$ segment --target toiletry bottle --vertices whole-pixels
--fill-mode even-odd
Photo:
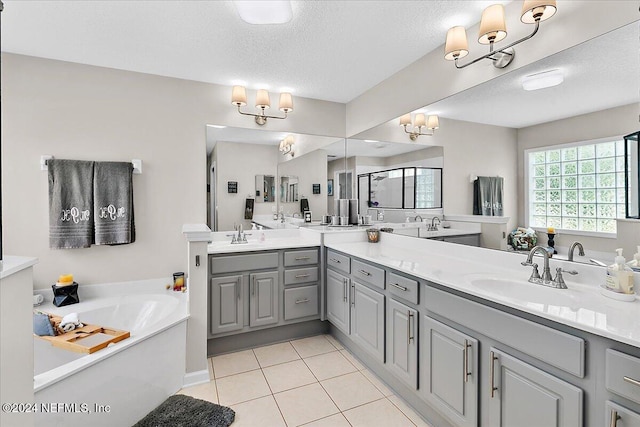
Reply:
[[[615,258],[615,263],[607,268],[607,282],[606,287],[610,290],[621,293],[630,294],[634,293],[633,271],[626,263],[625,259],[622,254],[624,250],[621,248],[616,249],[617,255]]]
[[[633,269],[640,269],[640,246],[637,246],[637,251],[634,255],[633,259],[628,262],[627,265]]]
[[[621,292],[618,274],[619,268],[619,258],[621,258],[624,263],[624,259],[622,256],[622,249],[616,249],[617,255],[614,264],[607,266],[606,275],[606,288],[611,291],[617,292]]]
[[[260,242],[264,242],[266,239],[266,238],[265,234],[263,230],[263,226],[259,226],[260,233],[259,240]]]

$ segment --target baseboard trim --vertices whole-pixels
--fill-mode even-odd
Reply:
[[[183,380],[183,388],[200,384],[205,383],[210,381],[209,371],[208,370],[203,370],[191,372],[185,374]]]

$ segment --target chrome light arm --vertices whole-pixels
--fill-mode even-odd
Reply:
[[[268,118],[277,119],[286,119],[287,117],[287,112],[284,112],[284,116],[283,117],[266,115],[265,112],[265,108],[261,106],[261,112],[258,114],[246,112],[241,111],[239,104],[237,107],[238,111],[241,115],[245,115],[254,117],[256,122],[259,125],[265,125]]]

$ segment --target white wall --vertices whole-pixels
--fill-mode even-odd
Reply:
[[[638,119],[640,111],[640,104],[636,103],[628,105],[533,126],[522,128],[517,130],[518,150],[517,156],[518,166],[518,189],[519,223],[526,224],[525,213],[524,152],[528,149],[551,146],[610,137],[620,137],[638,130]],[[591,248],[598,251],[613,253],[618,244],[616,239],[573,235],[565,233],[555,236],[556,246],[569,247],[573,241],[578,240],[587,248]],[[541,243],[546,243],[546,239],[543,235]]]
[[[80,284],[116,282],[169,276],[173,271],[185,271],[187,246],[181,230],[184,223],[205,223],[206,207],[206,175],[205,123],[215,123],[238,127],[258,128],[254,121],[238,114],[229,103],[229,87],[12,54],[2,53],[2,96],[3,132],[2,161],[4,252],[8,254],[36,256],[40,261],[34,270],[35,288],[47,288],[63,273],[73,273]],[[127,160],[138,158],[143,160],[143,175],[134,175],[134,191],[137,239],[134,244],[118,246],[95,246],[88,249],[50,250],[48,246],[48,207],[47,174],[39,170],[39,159],[44,153],[63,158],[87,160]],[[296,97],[296,110],[287,120],[268,122],[269,129],[342,137],[345,129],[345,105]]]
[[[222,142],[218,142],[214,149],[214,155],[216,159],[216,187],[218,210],[218,231],[225,231],[234,230],[234,224],[242,223],[245,229],[250,228],[251,220],[244,220],[245,202],[247,198],[255,198],[255,175],[260,174],[277,176],[277,165],[279,153],[277,146],[273,146],[258,144]],[[254,215],[270,215],[273,207],[277,206],[275,202],[263,203],[254,203]],[[234,181],[238,183],[238,193],[228,193],[228,181]]]
[[[322,215],[327,214],[327,156],[326,151],[320,149],[282,163],[278,164],[278,192],[279,190],[279,177],[284,176],[297,176],[299,179],[298,189],[299,198],[307,198],[309,202],[309,207],[312,213],[312,220],[321,220]],[[300,202],[286,203],[278,202],[278,205],[283,207],[284,214],[300,213]],[[320,184],[321,194],[313,194],[312,189],[312,184]],[[276,197],[280,200],[279,192]]]

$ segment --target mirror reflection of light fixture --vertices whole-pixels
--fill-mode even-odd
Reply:
[[[403,126],[405,133],[409,134],[410,140],[415,141],[420,136],[433,136],[435,130],[439,128],[439,119],[437,115],[431,115],[427,116],[423,113],[416,114],[412,125],[411,113],[403,115],[400,119],[400,125]],[[425,128],[431,133],[423,133],[421,129]],[[407,130],[408,126],[414,130],[411,131]]]
[[[494,52],[494,44],[504,39],[507,35],[503,6],[499,4],[492,5],[486,8],[482,14],[478,39],[479,44],[489,44],[489,53],[463,65],[458,64],[458,60],[469,54],[465,27],[458,26],[450,28],[447,33],[445,45],[445,60],[454,60],[456,68],[464,68],[483,59],[491,59],[495,68],[504,68],[512,62],[515,55],[514,46],[531,38],[538,32],[540,22],[554,15],[557,9],[555,0],[524,0],[521,15],[521,22],[528,24],[535,23],[535,28],[531,34],[508,45]]]
[[[295,141],[293,135],[289,135],[279,142],[279,151],[284,155],[291,154],[291,156],[294,156],[293,147]]]
[[[264,89],[258,89],[256,96],[256,102],[255,106],[261,110],[258,114],[245,112],[241,111],[240,107],[247,105],[247,98],[245,86],[233,86],[232,91],[232,104],[237,106],[239,114],[253,116],[257,124],[261,126],[266,124],[268,118],[277,119],[284,119],[287,117],[287,113],[293,111],[293,102],[291,94],[284,92],[280,94],[279,101],[279,110],[284,112],[284,117],[265,115],[265,110],[270,107],[270,101],[269,92]]]

